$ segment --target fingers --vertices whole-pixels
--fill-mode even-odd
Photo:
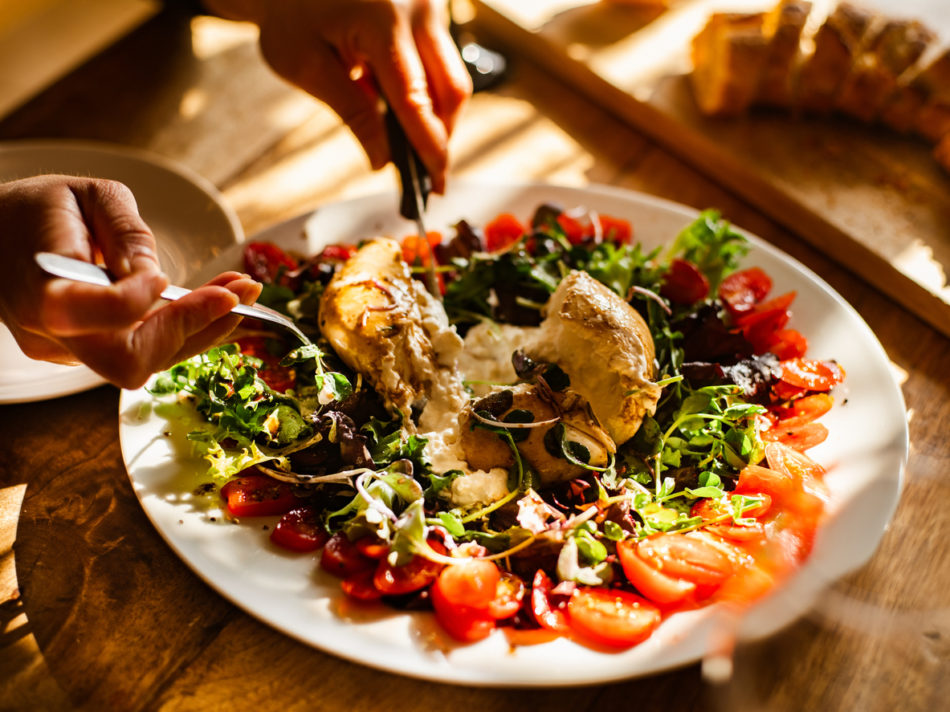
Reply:
[[[139,271],[157,274],[161,272],[153,234],[139,214],[133,194],[125,185],[115,181],[96,180],[84,182],[72,188],[85,221],[95,238],[97,245],[102,252],[106,265],[115,277],[122,278]]]
[[[383,121],[377,105],[377,96],[353,80],[350,75],[351,69],[330,45],[308,34],[298,38],[301,33],[298,29],[284,31],[281,26],[270,25],[261,33],[261,52],[276,71],[304,90],[328,104],[348,126],[363,147],[374,170],[382,168],[390,159]]]
[[[435,111],[424,66],[412,35],[408,19],[396,14],[393,27],[375,26],[369,31],[363,49],[367,56],[367,61],[383,93],[431,177],[434,191],[441,193],[444,189],[447,158],[448,133],[445,125]]]
[[[237,303],[252,304],[260,294],[261,285],[239,273],[227,272],[182,298],[155,310],[133,329],[62,339],[63,343],[75,356],[112,382],[124,388],[137,388],[144,384],[150,375],[209,348],[225,339],[242,320],[229,312]]]
[[[433,99],[435,112],[444,124],[447,134],[451,135],[459,114],[472,92],[472,81],[449,31],[447,21],[439,10],[444,6],[434,4],[431,0],[414,0],[411,20],[413,37],[425,70],[430,92]]]

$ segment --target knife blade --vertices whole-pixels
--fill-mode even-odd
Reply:
[[[441,295],[435,270],[435,257],[428,241],[424,216],[432,186],[430,175],[410,142],[402,126],[391,107],[387,103],[384,114],[385,122],[392,160],[398,171],[400,182],[400,216],[415,222],[421,242],[429,253],[426,270],[426,287],[432,295],[441,300]]]

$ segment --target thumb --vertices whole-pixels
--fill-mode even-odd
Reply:
[[[116,278],[121,279],[136,273],[148,273],[140,275],[147,282],[154,282],[154,276],[162,274],[158,259],[155,240],[151,230],[139,214],[135,199],[130,189],[120,182],[100,179],[94,179],[83,182],[73,190],[94,242],[101,251],[107,267]]]

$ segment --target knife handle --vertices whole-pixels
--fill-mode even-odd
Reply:
[[[432,185],[431,178],[417,153],[409,141],[403,128],[391,107],[387,104],[384,115],[387,134],[392,160],[398,171],[401,186],[400,213],[405,219],[416,220],[420,217],[420,205],[423,210],[427,204]]]

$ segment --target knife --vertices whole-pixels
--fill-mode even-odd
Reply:
[[[421,240],[429,254],[425,280],[428,291],[435,297],[442,300],[435,269],[435,257],[428,241],[424,215],[432,185],[431,177],[414,148],[409,141],[403,128],[391,107],[387,104],[385,110],[385,124],[392,160],[398,171],[400,182],[400,216],[415,222]]]

